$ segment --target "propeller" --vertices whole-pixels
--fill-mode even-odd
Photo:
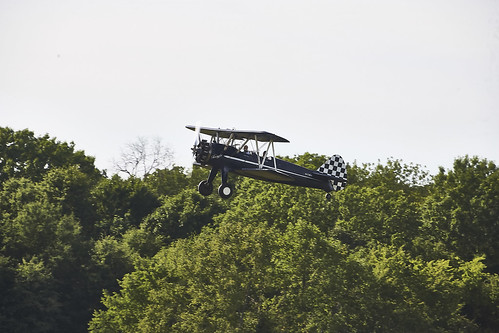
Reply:
[[[195,137],[194,144],[192,149],[193,155],[193,164],[196,164],[195,157],[196,159],[196,153],[200,140],[201,140],[200,135],[200,131],[201,125],[199,121],[197,121],[195,127]]]

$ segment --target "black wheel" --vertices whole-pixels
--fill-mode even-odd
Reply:
[[[325,198],[327,201],[330,201],[331,198],[331,194],[330,193],[326,193]]]
[[[218,189],[218,194],[219,194],[221,198],[226,199],[230,197],[233,193],[233,188],[228,184],[221,184]]]
[[[203,196],[207,196],[211,194],[213,191],[213,184],[208,182],[209,181],[205,180],[199,183],[198,188],[199,193],[203,195]]]

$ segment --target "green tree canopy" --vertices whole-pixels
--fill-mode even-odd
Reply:
[[[94,167],[94,159],[75,149],[73,143],[59,142],[47,135],[38,137],[28,130],[18,131],[0,127],[0,331],[5,332],[158,332],[168,331],[195,332],[381,331],[386,332],[495,332],[499,326],[499,277],[498,270],[499,172],[494,162],[467,156],[456,159],[453,168],[431,177],[421,166],[390,159],[385,163],[348,165],[349,185],[345,190],[333,193],[329,202],[320,190],[276,184],[234,176],[235,193],[229,200],[222,200],[216,195],[203,197],[196,189],[198,183],[207,177],[207,169],[195,168],[191,171],[175,166],[149,172],[142,177],[107,176]],[[285,159],[316,170],[327,158],[321,154],[306,153]]]
[[[432,238],[432,242],[441,243],[449,250],[465,260],[470,260],[478,256],[485,255],[487,266],[495,273],[499,272],[499,213],[499,170],[494,163],[483,159],[467,156],[455,160],[453,169],[448,171],[441,169],[435,177],[435,181],[432,190],[425,203],[424,214],[425,230]]]
[[[94,165],[94,158],[85,155],[83,151],[75,151],[74,143],[58,142],[55,138],[51,138],[47,135],[40,137],[36,137],[34,133],[28,130],[16,131],[9,128],[0,127],[0,183],[12,177],[23,177],[35,180],[40,180],[47,171],[53,168],[75,165],[83,172],[94,177],[99,177],[100,173]]]

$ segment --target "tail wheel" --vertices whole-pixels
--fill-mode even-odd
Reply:
[[[331,194],[330,193],[326,193],[325,197],[326,201],[330,201],[331,199]]]
[[[221,184],[218,189],[218,193],[222,199],[228,199],[233,193],[233,189],[231,185],[227,184]]]
[[[204,180],[199,183],[198,188],[199,193],[203,195],[203,196],[207,196],[211,194],[213,191],[213,184],[207,181],[208,180]]]

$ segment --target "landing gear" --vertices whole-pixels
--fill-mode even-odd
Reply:
[[[218,193],[222,199],[228,199],[233,193],[233,189],[231,185],[227,184],[221,184],[218,189]]]
[[[208,180],[204,180],[200,182],[198,186],[198,190],[201,195],[206,196],[210,195],[213,191],[213,184],[207,181]]]
[[[210,195],[213,191],[213,181],[219,169],[213,168],[210,173],[208,179],[200,182],[198,186],[198,190],[201,195],[206,196]],[[234,190],[232,186],[227,183],[228,170],[223,168],[222,173],[222,185],[218,189],[218,193],[222,199],[227,199],[232,196]]]
[[[228,168],[224,168],[223,167],[221,176],[222,180],[222,183],[218,189],[218,193],[222,199],[227,199],[232,195],[234,191],[232,186],[228,184],[228,174],[229,170]]]
[[[326,201],[330,201],[331,199],[331,194],[330,193],[326,193],[325,197]]]

